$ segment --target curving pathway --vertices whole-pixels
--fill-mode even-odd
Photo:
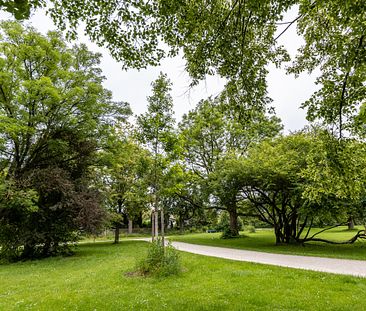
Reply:
[[[269,253],[254,251],[217,247],[177,242],[172,241],[171,244],[179,250],[201,255],[228,259],[240,261],[251,262],[286,267],[309,270],[355,276],[366,277],[366,261],[360,260],[339,259],[331,258],[307,256],[291,255]],[[140,239],[138,240],[150,241],[150,239]]]

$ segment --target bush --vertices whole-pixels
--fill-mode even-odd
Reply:
[[[230,231],[230,220],[229,215],[227,212],[223,211],[220,215],[218,221],[217,226],[216,224],[215,230],[222,232],[229,231]],[[239,216],[238,218],[238,227],[239,231],[242,230],[243,230],[243,222],[241,218]]]
[[[218,223],[215,228],[215,230],[222,232],[221,238],[224,239],[237,238],[238,236],[237,232],[232,232],[231,228],[230,227],[230,221],[229,214],[226,212],[222,212],[219,217],[218,222]],[[244,229],[243,228],[243,223],[240,217],[238,217],[238,227],[239,231]]]
[[[178,252],[169,242],[167,246],[164,247],[160,239],[158,239],[150,244],[148,251],[147,257],[137,263],[137,272],[145,276],[149,275],[152,276],[163,277],[171,275],[175,275],[179,273],[181,269],[180,264],[180,260]]]
[[[241,236],[234,233],[236,232],[232,232],[231,228],[229,226],[225,226],[223,229],[222,233],[220,238],[223,239],[227,239],[238,238]]]
[[[246,226],[247,231],[250,233],[255,233],[256,231],[255,227],[253,225],[250,225]]]

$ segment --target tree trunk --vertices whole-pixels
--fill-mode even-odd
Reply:
[[[276,243],[277,245],[282,244],[285,242],[284,239],[284,235],[282,234],[282,230],[280,229],[283,229],[279,226],[275,226],[274,231],[275,231]]]
[[[152,242],[154,242],[155,238],[155,211],[152,211],[151,216],[151,222],[152,238]]]
[[[155,217],[154,217],[155,219],[154,224],[155,222],[154,226],[155,230],[155,235],[154,233],[155,238],[158,238],[159,232],[158,234],[159,228],[159,219],[158,210],[155,210],[154,213]]]
[[[179,226],[180,234],[183,234],[184,232],[184,220],[182,216],[179,218]]]
[[[162,207],[161,209],[161,233],[162,243],[163,247],[165,244],[165,240],[164,242],[165,237],[165,233],[164,228],[165,224],[164,219],[164,211]]]
[[[237,236],[239,235],[238,220],[237,211],[236,207],[237,206],[233,207],[229,210],[228,209],[230,220],[230,231],[232,236]]]
[[[128,234],[132,234],[133,230],[133,222],[130,218],[128,221]]]
[[[136,222],[139,228],[142,228],[143,226],[143,217],[142,212],[140,212],[137,217],[137,218]]]
[[[353,230],[355,226],[354,224],[354,220],[352,216],[350,216],[348,220],[348,230]]]
[[[120,231],[119,224],[116,224],[115,232],[115,236],[114,243],[117,244],[119,243],[119,239]]]

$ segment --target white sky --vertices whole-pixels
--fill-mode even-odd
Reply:
[[[107,49],[97,47],[86,37],[80,34],[79,41],[87,44],[91,50],[101,52],[103,56],[101,67],[106,78],[105,87],[112,91],[114,100],[129,102],[135,115],[145,112],[147,104],[146,97],[151,94],[151,82],[155,80],[161,71],[167,74],[173,84],[172,94],[174,102],[174,109],[177,122],[181,119],[182,115],[195,107],[199,100],[206,98],[211,95],[218,95],[225,83],[218,77],[209,77],[194,88],[189,90],[189,78],[184,69],[184,60],[180,57],[163,60],[161,66],[138,71],[134,70],[123,71],[120,65],[109,54]],[[286,75],[285,70],[270,66],[268,78],[268,92],[273,101],[272,106],[274,106],[277,114],[282,120],[285,127],[285,132],[301,129],[307,122],[305,118],[305,111],[300,108],[301,103],[308,99],[315,89],[314,80],[314,75],[303,74],[296,80],[293,75]],[[295,55],[297,49],[302,44],[302,40],[296,33],[296,28],[294,24],[279,40],[289,51],[291,56]],[[30,20],[30,24],[43,33],[55,28],[51,20],[41,11],[37,11]],[[293,10],[284,17],[285,21],[291,20],[296,16],[297,10]],[[5,13],[0,13],[1,20],[11,17]]]

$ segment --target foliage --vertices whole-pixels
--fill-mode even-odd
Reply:
[[[17,20],[21,20],[30,18],[31,12],[31,11],[35,9],[36,8],[41,7],[45,4],[44,0],[15,0],[11,1],[7,0],[4,0],[0,1],[0,8],[2,8],[13,15]]]
[[[164,277],[177,274],[181,271],[181,267],[179,255],[177,251],[170,243],[165,247],[160,240],[156,238],[149,246],[147,257],[138,262],[137,266],[137,270],[141,275],[146,276],[151,276]]]
[[[230,227],[230,218],[227,212],[223,211],[224,212],[221,212],[218,218],[218,222],[215,228],[218,231],[223,231],[228,228]],[[238,218],[238,228],[239,230],[243,230],[243,224],[240,218]]]
[[[322,69],[315,83],[321,87],[302,105],[308,109],[308,119],[312,121],[318,119],[331,128],[333,133],[337,133],[338,137],[342,137],[346,131],[358,131],[359,122],[355,122],[355,118],[358,114],[360,107],[364,102],[366,89],[365,84],[366,78],[365,63],[366,59],[365,20],[364,12],[366,8],[365,1],[337,1],[301,1],[299,10],[298,31],[305,39],[305,44],[299,51],[298,55],[290,71],[298,74],[304,71],[311,72],[318,68]],[[362,125],[365,121],[362,116]]]
[[[120,1],[92,0],[76,2],[72,0],[32,1],[2,1],[1,6],[19,18],[29,18],[29,11],[44,6],[59,28],[67,31],[71,37],[75,37],[77,28],[81,25],[85,25],[85,32],[96,43],[107,47],[115,59],[122,61],[125,68],[145,68],[149,65],[157,65],[163,57],[177,55],[181,50],[186,61],[186,69],[193,79],[192,84],[196,83],[207,75],[219,74],[231,83],[237,84],[253,107],[260,108],[266,102],[267,82],[266,84],[267,67],[270,63],[278,66],[290,60],[288,53],[279,41],[291,26],[297,25],[298,33],[304,37],[305,45],[299,49],[294,63],[289,71],[296,74],[320,68],[321,73],[317,80],[320,87],[304,105],[308,110],[308,120],[320,119],[342,137],[343,130],[355,130],[364,132],[364,107],[359,113],[359,109],[363,104],[365,89],[365,27],[364,18],[365,4],[363,0],[331,1],[322,0],[318,1],[302,0],[260,1],[255,0],[239,1],[210,1],[204,0],[171,2],[158,0],[150,1],[134,0]],[[283,21],[283,15],[292,9],[298,9],[298,15],[292,21]],[[355,122],[355,118],[358,114],[360,118]]]
[[[310,140],[302,135],[295,135],[277,139],[274,142],[266,141],[255,147],[250,150],[247,158],[236,163],[236,167],[232,167],[233,174],[239,174],[239,184],[243,185],[241,190],[245,199],[249,201],[255,207],[255,211],[260,215],[261,220],[268,222],[274,227],[276,236],[276,243],[284,242],[289,243],[291,239],[295,239],[300,234],[297,230],[302,228],[299,224],[299,211],[306,203],[302,198],[300,173],[305,165],[305,157],[309,150]]]
[[[163,74],[153,84],[153,95],[149,99],[150,106],[148,114],[139,117],[140,139],[154,154],[155,163],[149,190],[154,193],[156,209],[160,201],[173,206],[182,223],[203,208],[228,211],[231,218],[231,233],[238,234],[237,217],[248,205],[248,199],[270,224],[280,222],[277,237],[283,240],[298,239],[304,227],[318,219],[334,222],[357,214],[359,219],[364,219],[362,210],[364,194],[364,145],[355,139],[345,139],[350,135],[362,137],[365,133],[365,64],[366,50],[364,12],[366,8],[364,1],[320,1],[300,0],[262,1],[253,0],[243,1],[165,1],[159,0],[89,1],[53,0],[48,2],[19,0],[0,2],[0,6],[20,18],[27,18],[33,9],[44,6],[59,28],[68,31],[69,36],[75,37],[78,25],[85,25],[85,31],[93,41],[106,46],[117,60],[123,61],[123,68],[144,68],[149,65],[157,65],[163,57],[176,55],[182,52],[193,85],[208,75],[218,74],[229,82],[220,97],[203,101],[182,120],[178,139],[172,132],[170,83]],[[316,83],[321,87],[302,105],[307,109],[309,121],[320,121],[331,133],[317,133],[304,143],[299,136],[262,144],[250,151],[248,159],[240,161],[248,155],[248,148],[266,138],[276,136],[280,129],[278,119],[268,115],[267,70],[269,63],[278,66],[291,59],[279,40],[291,26],[297,24],[298,33],[304,37],[304,42],[288,72],[298,75],[306,71],[311,72],[321,69]],[[40,137],[37,131],[47,124],[34,117],[18,121],[24,114],[32,115],[32,109],[15,111],[11,105],[5,105],[5,114],[0,115],[0,130],[5,134],[0,136],[1,153],[9,153],[8,137],[22,137],[18,142],[13,139],[13,147],[19,151],[12,164],[8,163],[10,157],[3,156],[0,166],[10,176],[25,176],[29,180],[25,159],[31,159],[31,166],[45,161],[36,154],[44,145],[32,143]],[[76,128],[89,133],[94,131],[95,115],[83,120],[86,127],[82,129],[76,116],[61,136],[56,134],[47,150],[57,162],[67,161],[60,154],[71,153],[82,161],[73,160],[74,167],[65,169],[71,180],[85,178],[80,172],[91,164],[85,159],[97,148],[99,138],[86,144],[73,133]],[[20,99],[28,98],[30,103],[36,97],[46,95],[45,107],[60,99],[59,90],[50,88],[50,80],[40,78],[37,85],[22,84],[26,92],[18,94]],[[46,51],[50,58],[47,65],[68,63],[72,57],[64,57],[65,53],[53,54]],[[284,21],[283,17],[288,9],[298,8],[298,16],[291,21]],[[173,155],[181,175],[171,180],[171,162]],[[70,141],[83,145],[84,156],[77,149]],[[68,93],[68,99],[79,95],[79,89],[73,88],[74,93]],[[86,105],[78,108],[85,116],[90,108]],[[8,94],[6,89],[1,91],[6,103]],[[258,198],[265,201],[259,210]],[[33,49],[32,55],[39,56],[39,50]],[[78,173],[75,179],[74,169],[79,164]],[[255,156],[260,158],[261,168],[256,161]],[[109,95],[105,94],[105,100],[110,101]],[[10,76],[3,75],[4,82]],[[268,204],[273,212],[267,212]],[[27,66],[33,70],[33,63]],[[18,80],[12,85],[20,85]]]
[[[173,132],[174,119],[173,116],[173,101],[170,93],[172,85],[166,74],[160,73],[159,77],[152,83],[152,95],[147,98],[149,104],[147,113],[138,116],[137,121],[138,128],[137,129],[137,135],[140,141],[148,147],[156,156],[172,149],[174,141]]]
[[[124,220],[127,219],[132,221],[146,210],[149,203],[148,192],[148,188],[149,182],[148,178],[152,163],[149,153],[135,142],[129,137],[121,137],[121,130],[117,126],[115,131],[109,136],[104,149],[99,155],[102,165],[97,171],[98,180],[100,181],[100,188],[103,189],[103,194],[105,199],[105,203],[111,215],[111,225],[115,230],[115,243],[119,243],[119,229],[122,225]]]
[[[363,144],[352,141],[341,141],[342,149],[338,148],[336,153],[331,153],[332,149],[327,149],[325,143],[331,138],[327,135],[315,132],[310,134],[302,133],[294,134],[271,141],[266,141],[251,149],[247,158],[232,163],[233,178],[239,180],[243,197],[246,201],[251,203],[254,210],[262,220],[274,227],[277,243],[305,242],[316,239],[316,234],[309,237],[309,231],[304,237],[300,236],[307,225],[310,229],[317,217],[330,218],[332,222],[344,223],[348,217],[352,203],[360,201],[364,183],[363,174],[364,167]],[[331,143],[330,148],[336,148],[335,143]],[[356,240],[346,241],[352,243]],[[362,233],[357,237],[362,238]]]
[[[170,94],[171,88],[171,83],[166,74],[160,73],[159,77],[152,83],[152,95],[147,98],[148,102],[148,112],[137,117],[137,125],[136,134],[140,142],[151,152],[153,159],[152,167],[149,178],[149,183],[151,198],[151,205],[154,209],[154,213],[158,213],[161,208],[162,222],[162,237],[164,237],[164,227],[165,221],[163,218],[164,213],[161,199],[164,194],[165,184],[165,177],[171,163],[171,155],[175,153],[176,139],[173,126],[175,121],[173,117],[173,101]],[[155,228],[158,229],[158,224],[155,224]],[[155,229],[155,234],[158,232]],[[154,223],[156,219],[154,216]]]
[[[247,225],[249,226],[245,226],[245,229],[250,233],[256,233],[256,229],[255,226],[251,225]]]
[[[0,214],[1,218],[0,235],[0,257],[5,257],[10,260],[16,259],[22,253],[19,249],[19,245],[24,245],[25,240],[30,236],[29,232],[18,230],[22,228],[17,224],[23,223],[24,227],[29,227],[29,223],[31,220],[29,216],[33,213],[37,212],[38,208],[36,204],[38,197],[37,192],[31,189],[25,190],[18,189],[3,179],[0,184]],[[12,218],[5,222],[4,219],[11,217],[7,217],[6,213],[11,214]]]
[[[249,84],[265,83],[265,66],[269,60],[278,61],[285,56],[281,46],[275,47],[274,34],[276,30],[275,22],[281,19],[282,15],[295,1],[272,1],[262,6],[253,0],[246,3],[236,1],[231,3],[226,1],[184,1],[173,3],[169,1],[148,1],[132,0],[120,2],[100,1],[92,1],[76,3],[72,1],[63,1],[53,0],[53,7],[49,9],[52,17],[61,29],[68,29],[71,35],[75,35],[75,31],[81,22],[86,23],[85,32],[96,42],[107,46],[115,58],[124,62],[126,67],[144,68],[148,65],[156,65],[166,55],[176,55],[179,49],[183,49],[187,63],[187,71],[196,79],[201,79],[205,74],[217,71],[223,76],[232,78],[240,76],[246,82],[245,87]],[[170,48],[168,52],[164,51],[163,46],[165,42]]]
[[[303,171],[302,175],[307,181],[304,185],[304,196],[312,202],[321,203],[323,198],[332,196],[340,200],[345,200],[351,203],[359,202],[364,193],[365,179],[363,178],[366,166],[365,157],[366,147],[364,143],[355,139],[350,138],[341,140],[338,140],[327,132],[317,130],[311,137],[312,141],[312,151],[307,157],[307,168]]]
[[[58,254],[68,248],[68,242],[74,241],[79,232],[96,232],[103,223],[105,212],[101,207],[100,193],[94,188],[89,179],[92,165],[96,163],[96,153],[106,139],[111,125],[118,120],[124,120],[129,111],[128,106],[123,103],[114,103],[111,99],[111,93],[102,86],[103,78],[98,67],[100,55],[88,51],[85,45],[67,47],[61,35],[56,32],[49,32],[46,37],[38,33],[32,28],[26,28],[15,22],[3,22],[1,26],[0,89],[0,117],[2,121],[0,128],[0,165],[1,173],[4,178],[4,191],[10,194],[11,200],[2,200],[0,211],[0,227],[7,230],[5,237],[18,240],[13,245],[14,251],[8,254],[12,258],[16,251],[21,257],[30,258]],[[16,199],[22,192],[24,196]],[[0,243],[7,243],[5,238]]]
[[[228,211],[230,215],[230,229],[233,236],[238,235],[237,215],[237,195],[240,187],[229,181],[225,176],[231,169],[230,159],[245,153],[250,146],[265,138],[277,135],[281,128],[278,118],[266,112],[265,108],[260,111],[254,111],[245,101],[239,91],[236,96],[240,109],[231,109],[233,105],[229,103],[235,97],[233,92],[239,90],[226,89],[219,97],[201,101],[194,110],[185,115],[179,126],[183,148],[182,152],[187,168],[195,176],[196,188],[200,190],[200,200],[196,198],[193,200],[191,195],[180,193],[181,197],[193,205],[201,201],[201,207]]]

